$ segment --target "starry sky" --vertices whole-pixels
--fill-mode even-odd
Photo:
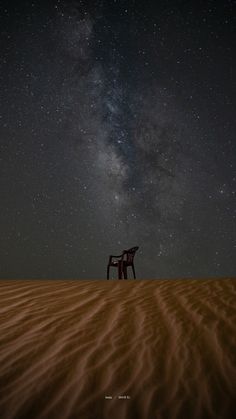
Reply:
[[[140,247],[135,259],[137,278],[211,277],[236,276],[236,193],[235,90],[234,77],[235,61],[234,34],[236,13],[234,1],[139,0],[69,1],[23,1],[15,3],[3,0],[0,7],[1,48],[0,65],[1,102],[0,107],[0,278],[105,278],[108,254],[120,254],[122,250],[136,245]]]

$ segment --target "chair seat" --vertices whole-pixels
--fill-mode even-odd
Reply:
[[[119,261],[113,261],[108,265],[112,266],[116,266],[121,262]]]
[[[108,264],[111,266],[116,266],[120,263],[122,262],[120,261],[112,261],[112,262]],[[131,266],[134,264],[131,262],[123,261],[123,265],[127,266]]]

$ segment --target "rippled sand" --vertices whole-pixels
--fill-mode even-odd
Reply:
[[[57,419],[124,419],[155,418],[172,419],[233,418],[236,402],[236,280],[184,280],[73,281],[0,281],[0,418],[34,419],[38,418]]]

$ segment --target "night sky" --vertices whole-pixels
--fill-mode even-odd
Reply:
[[[138,278],[208,277],[236,276],[236,153],[235,130],[236,126],[234,73],[235,69],[235,1],[150,1],[131,0],[83,1],[22,1],[17,3],[2,0],[0,15],[1,44],[0,71],[1,102],[0,111],[0,278],[105,278],[108,255],[121,253],[126,247],[141,246],[134,261]]]

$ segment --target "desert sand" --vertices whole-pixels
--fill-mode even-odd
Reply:
[[[236,363],[236,279],[196,280],[183,279],[179,280],[113,280],[109,281],[43,280],[0,280],[0,419],[34,419],[39,418],[54,419],[150,419],[161,418],[166,419],[185,418],[190,419],[215,418],[224,419],[236,417]]]

